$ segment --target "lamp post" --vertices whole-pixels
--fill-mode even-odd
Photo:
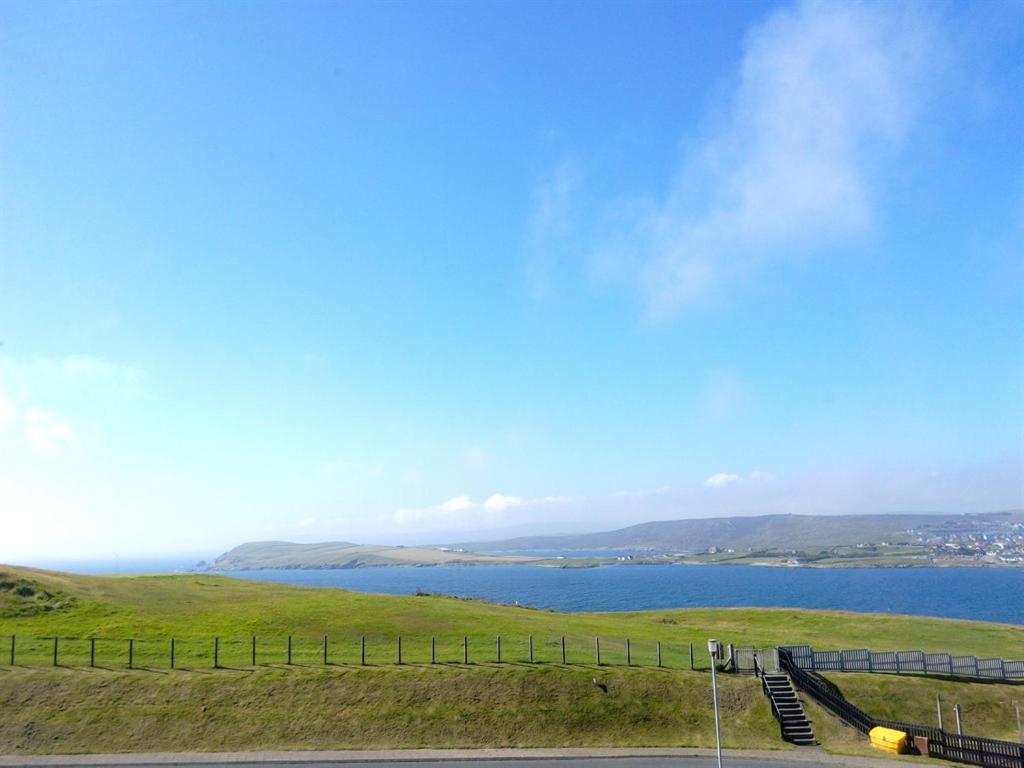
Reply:
[[[721,644],[716,640],[708,640],[707,646],[711,662],[712,684],[716,743],[717,763],[717,768],[722,768],[722,755],[719,710],[717,695],[717,690],[716,669],[717,661],[721,656]]]

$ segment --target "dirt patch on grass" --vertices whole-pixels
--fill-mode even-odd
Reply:
[[[75,598],[59,590],[48,588],[36,581],[18,576],[9,572],[0,571],[0,618],[18,618],[71,608],[76,604]]]

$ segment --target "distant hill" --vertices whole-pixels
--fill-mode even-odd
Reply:
[[[277,541],[244,543],[221,555],[208,566],[211,571],[224,571],[279,569],[340,569],[403,565],[408,566],[460,565],[518,562],[526,562],[528,558],[511,558],[427,548],[360,545],[347,542],[331,542],[307,544]]]
[[[850,515],[825,516],[780,514],[760,516],[689,519],[649,522],[611,531],[587,534],[518,537],[504,540],[462,543],[455,546],[476,551],[494,552],[544,550],[651,550],[679,553],[703,552],[712,547],[737,549],[773,550],[852,545],[863,543],[911,543],[921,535],[938,536],[944,533],[1006,522],[1020,522],[1024,517],[1021,511],[958,515],[912,514]]]

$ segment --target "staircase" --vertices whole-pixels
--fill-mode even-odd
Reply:
[[[806,746],[815,744],[814,734],[809,721],[791,683],[789,676],[783,673],[764,673],[762,677],[763,690],[771,701],[773,713],[779,722],[782,738],[796,745]]]

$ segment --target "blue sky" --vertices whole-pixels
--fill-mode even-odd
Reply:
[[[252,538],[419,542],[522,531],[591,530],[652,519],[777,512],[983,511],[1024,506],[1024,8],[1020,3],[956,4],[720,3],[3,3],[0,16],[0,560],[216,551]]]

